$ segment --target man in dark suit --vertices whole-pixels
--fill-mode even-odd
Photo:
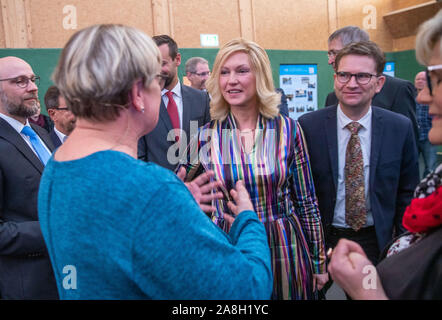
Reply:
[[[299,122],[304,131],[309,153],[316,194],[326,235],[326,246],[333,248],[341,237],[358,242],[366,252],[369,259],[376,264],[381,251],[394,235],[403,232],[402,219],[405,208],[410,202],[415,188],[419,180],[418,164],[415,141],[411,121],[402,115],[372,105],[372,97],[381,90],[385,77],[382,73],[385,62],[384,54],[374,42],[359,42],[350,45],[341,50],[336,59],[336,73],[334,77],[334,87],[338,98],[339,104],[301,116]]]
[[[164,83],[160,108],[158,124],[154,130],[140,139],[138,145],[138,158],[156,163],[168,169],[173,170],[175,169],[190,140],[192,134],[196,134],[197,128],[205,124],[210,121],[209,104],[209,98],[207,92],[195,89],[181,84],[178,78],[178,67],[181,63],[181,57],[176,42],[167,35],[153,36],[153,38],[160,50],[162,57],[162,66],[161,73]]]
[[[76,118],[74,114],[70,111],[66,105],[65,99],[61,95],[57,87],[51,85],[47,91],[44,98],[47,111],[54,125],[53,129],[49,132],[50,136],[55,148],[58,148],[64,142],[75,127],[76,123]]]
[[[373,98],[373,105],[395,112],[405,115],[412,121],[414,133],[417,141],[418,129],[416,114],[416,108],[414,99],[415,95],[415,89],[412,83],[408,81],[386,75],[383,75],[386,79],[381,91],[375,94]],[[348,26],[337,30],[331,34],[328,40],[328,62],[335,70],[335,60],[336,56],[342,48],[349,44],[356,42],[369,40],[369,36],[367,32],[355,26]],[[326,99],[325,106],[337,105],[338,101],[335,92],[330,92]]]
[[[58,299],[58,294],[50,261],[40,228],[37,211],[37,199],[40,179],[45,164],[51,155],[53,147],[47,132],[38,126],[29,123],[28,118],[38,112],[38,101],[37,88],[38,78],[34,74],[29,64],[17,57],[6,57],[0,59],[0,298],[5,299]]]

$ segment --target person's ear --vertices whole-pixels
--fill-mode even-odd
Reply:
[[[176,64],[178,67],[181,63],[181,56],[179,52],[178,51],[176,58],[175,57]]]
[[[134,82],[131,89],[130,88],[129,97],[130,102],[136,110],[140,112],[144,112],[143,92],[143,88],[144,84],[142,79],[138,79],[138,80]]]
[[[382,75],[378,77],[376,87],[376,91],[374,92],[379,93],[381,91],[384,84],[386,80],[386,77]]]
[[[47,109],[48,114],[52,121],[54,121],[55,116],[57,111],[56,110],[51,108],[52,109]]]

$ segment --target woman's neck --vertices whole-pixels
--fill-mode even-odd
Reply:
[[[103,122],[92,122],[81,118],[77,119],[76,127],[71,134],[68,140],[59,149],[56,156],[56,160],[63,161],[81,158],[99,151],[110,150],[119,151],[127,154],[137,159],[137,145],[138,139],[126,121],[126,117],[121,117],[115,121]]]
[[[255,106],[245,107],[231,107],[231,111],[235,119],[237,126],[240,131],[249,130],[254,130],[256,127],[256,125],[259,113],[258,108],[255,104]]]

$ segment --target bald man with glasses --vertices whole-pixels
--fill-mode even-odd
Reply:
[[[54,148],[47,132],[38,126],[30,123],[28,119],[39,111],[38,98],[38,89],[39,77],[35,75],[30,65],[23,60],[16,57],[6,57],[0,59],[0,299],[57,299],[58,295],[53,272],[50,261],[40,228],[37,211],[37,199],[40,180],[44,167]]]

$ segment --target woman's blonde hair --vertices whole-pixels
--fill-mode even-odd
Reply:
[[[160,69],[161,56],[158,48],[153,40],[140,30],[122,25],[108,24],[88,27],[77,32],[72,36],[64,48],[57,66],[52,76],[53,81],[60,91],[73,114],[79,117],[97,121],[108,121],[115,120],[119,115],[121,110],[130,107],[129,92],[134,82],[138,79],[142,79],[144,86],[148,87]]]
[[[419,27],[418,32],[416,38],[416,57],[419,62],[424,65],[428,65],[432,55],[434,48],[439,40],[439,54],[442,55],[442,8],[434,17],[430,19],[425,22]]]
[[[212,120],[224,120],[227,116],[230,110],[230,106],[225,100],[222,94],[219,84],[219,80],[221,68],[224,64],[227,58],[234,53],[239,52],[243,52],[248,55],[252,69],[255,74],[256,80],[256,93],[258,104],[258,110],[265,118],[273,118],[277,116],[279,112],[279,106],[281,99],[280,94],[275,91],[270,62],[266,51],[254,42],[241,38],[230,40],[219,51],[216,57],[211,75],[206,84],[207,89],[211,95],[210,112]]]

